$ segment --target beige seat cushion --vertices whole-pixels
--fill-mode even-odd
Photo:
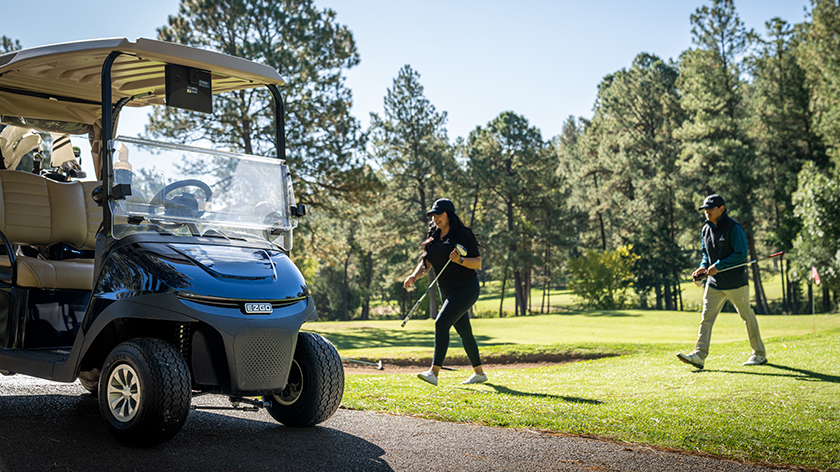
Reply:
[[[30,173],[4,170],[0,172],[0,230],[12,244],[24,246],[49,246],[59,243],[65,243],[79,249],[94,250],[96,232],[102,219],[102,210],[91,200],[90,191],[98,184],[91,182],[84,186],[79,182],[58,182]],[[81,259],[58,261],[18,256],[16,266],[17,274],[15,282],[18,286],[47,289],[75,289],[92,290],[94,261]],[[0,257],[0,266],[9,266],[9,257]]]
[[[17,256],[17,286],[46,289],[67,289],[92,290],[93,285],[94,259],[78,259],[59,261],[47,261],[31,257]]]
[[[17,171],[0,171],[0,196],[2,200],[2,211],[0,211],[0,229],[12,244],[36,246],[47,246],[63,242],[79,249],[84,245],[88,236],[88,224],[83,189],[79,182],[57,182],[38,175]]]

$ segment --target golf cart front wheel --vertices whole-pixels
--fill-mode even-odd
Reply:
[[[343,397],[344,381],[344,372],[340,357],[334,346],[322,336],[312,333],[300,332],[286,388],[281,392],[264,398],[268,403],[267,411],[277,421],[287,426],[298,427],[312,426],[326,421],[338,408]]]
[[[170,439],[178,433],[186,421],[191,401],[191,379],[187,364],[182,355],[170,344],[160,339],[148,338],[137,338],[122,343],[113,349],[105,361],[101,371],[99,387],[99,401],[100,413],[110,433],[119,441],[129,446],[142,447],[150,446]]]

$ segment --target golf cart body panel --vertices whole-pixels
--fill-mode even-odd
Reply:
[[[303,426],[325,421],[337,408],[343,391],[343,372],[337,352],[324,338],[299,331],[304,322],[318,319],[305,279],[289,257],[296,218],[304,213],[295,200],[285,154],[283,103],[277,87],[285,83],[275,69],[230,55],[155,40],[114,38],[66,43],[0,54],[0,138],[1,164],[13,163],[17,169],[0,168],[0,372],[24,374],[64,382],[79,380],[92,392],[99,389],[100,408],[110,430],[118,439],[138,443],[166,441],[180,429],[189,408],[189,394],[220,393],[239,399],[263,394],[271,415],[285,424]],[[266,87],[274,102],[276,157],[262,157],[120,136],[114,132],[122,107],[171,106],[202,112],[211,112],[213,94]],[[59,147],[69,145],[69,134],[89,137],[96,180],[73,180],[84,175],[73,155],[54,153],[51,169],[40,170],[32,133],[47,133]],[[156,398],[170,397],[177,402],[179,414],[173,416]],[[132,392],[160,384],[164,390],[142,397]],[[22,171],[24,151],[29,152],[32,171]]]

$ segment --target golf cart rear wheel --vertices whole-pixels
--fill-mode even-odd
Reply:
[[[188,367],[182,355],[170,344],[159,339],[149,338],[137,338],[122,343],[113,349],[107,358],[101,371],[99,387],[99,401],[100,413],[110,433],[119,441],[129,446],[141,447],[150,446],[170,439],[179,432],[188,416],[191,400],[191,382]]]
[[[321,336],[313,333],[301,332],[298,337],[298,341],[287,384],[284,391],[264,398],[269,404],[267,410],[274,419],[287,426],[298,427],[310,426],[324,422],[336,412],[342,400],[344,385],[344,371],[339,354],[331,343]]]

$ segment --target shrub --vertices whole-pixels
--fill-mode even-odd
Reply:
[[[587,250],[582,256],[570,260],[568,264],[571,274],[570,286],[574,294],[581,299],[585,308],[604,309],[618,309],[626,307],[628,298],[627,289],[632,287],[633,274],[631,270],[632,265],[640,257],[632,252],[632,245],[620,247],[612,251]]]

